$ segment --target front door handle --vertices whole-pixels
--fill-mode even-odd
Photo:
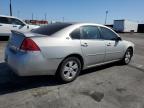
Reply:
[[[4,26],[2,25],[0,24],[0,26]]]
[[[88,44],[86,43],[82,44],[81,45],[81,46],[86,47],[88,47]]]

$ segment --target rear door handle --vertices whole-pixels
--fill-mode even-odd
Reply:
[[[82,44],[81,45],[81,46],[86,47],[88,47],[88,44],[86,43]]]
[[[0,26],[4,26],[2,25],[0,24]]]
[[[107,46],[111,46],[111,43],[108,43]]]
[[[12,27],[16,27],[18,26],[14,26]]]

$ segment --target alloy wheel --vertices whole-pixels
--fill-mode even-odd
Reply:
[[[66,79],[71,80],[69,79],[73,79],[76,75],[78,71],[78,67],[79,69],[77,62],[73,61],[68,61],[65,65],[63,69],[63,74],[65,78]]]
[[[130,62],[132,55],[131,56],[131,52],[132,51],[128,50],[125,55],[125,58],[124,59],[126,64],[128,64]]]

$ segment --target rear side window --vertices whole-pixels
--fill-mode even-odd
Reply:
[[[6,24],[10,24],[9,18],[4,17],[0,17],[0,23]]]
[[[81,33],[80,32],[80,28],[76,29],[75,29],[70,35],[72,39],[80,39]]]
[[[109,40],[113,40],[117,39],[117,35],[112,31],[106,28],[102,27],[100,27],[101,31],[101,35],[102,39]]]
[[[69,26],[73,24],[63,23],[56,23],[54,24],[50,24],[46,26],[43,26],[37,29],[31,31],[34,33],[36,33],[44,35],[51,35]]]
[[[82,38],[85,39],[100,39],[100,33],[98,27],[94,26],[86,26],[82,27]]]

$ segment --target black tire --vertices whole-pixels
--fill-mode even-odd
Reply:
[[[81,63],[79,59],[75,57],[69,57],[65,59],[60,65],[57,72],[57,75],[56,75],[60,82],[61,81],[63,83],[67,83],[71,82],[76,79],[79,74],[81,70]]]
[[[126,51],[124,56],[122,60],[121,61],[122,64],[124,65],[128,65],[130,62],[133,55],[133,52],[131,48],[128,48]]]

